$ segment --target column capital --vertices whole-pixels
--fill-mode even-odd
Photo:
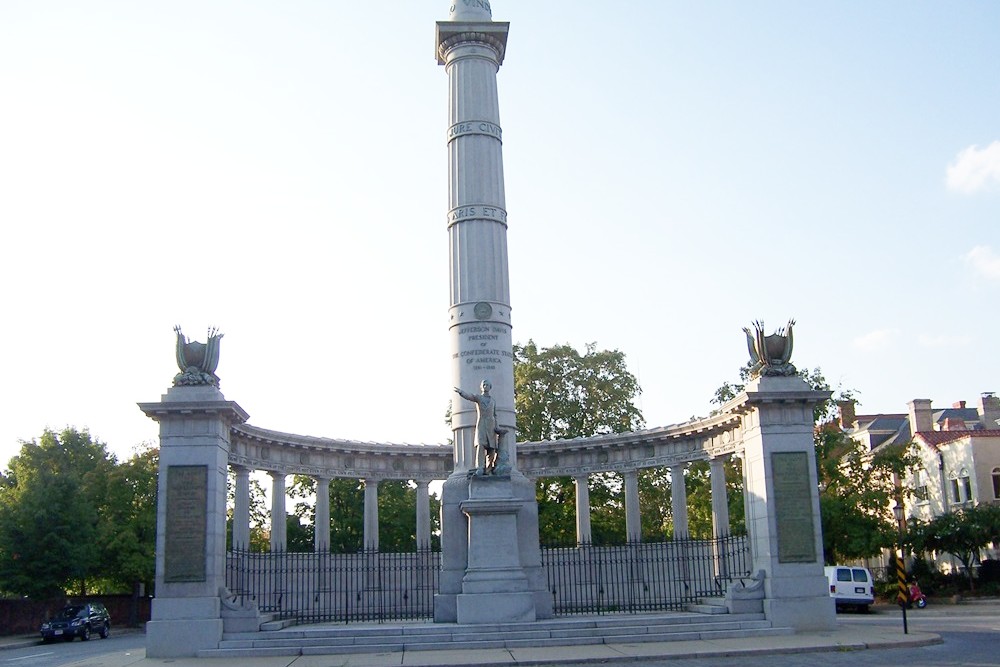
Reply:
[[[439,21],[436,25],[436,57],[439,65],[445,65],[448,61],[449,54],[455,47],[463,45],[480,45],[488,47],[495,52],[497,65],[501,65],[504,58],[509,27],[509,22],[497,22]]]

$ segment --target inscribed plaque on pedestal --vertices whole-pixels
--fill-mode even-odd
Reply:
[[[164,560],[164,581],[169,583],[186,582],[201,582],[206,580],[206,568],[207,490],[208,466],[168,466],[167,473],[166,533]]]
[[[778,554],[779,563],[807,563],[815,562],[817,558],[815,545],[813,508],[811,496],[808,452],[781,452],[772,454],[771,461],[774,496],[775,523],[777,532]]]

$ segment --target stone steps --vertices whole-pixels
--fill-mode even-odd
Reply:
[[[637,643],[783,635],[794,634],[790,628],[773,628],[762,614],[723,615],[678,612],[667,614],[565,618],[535,622],[473,625],[441,624],[321,625],[299,626],[266,632],[226,634],[217,649],[198,651],[198,657],[234,657],[353,654],[457,649],[513,648],[621,643]]]

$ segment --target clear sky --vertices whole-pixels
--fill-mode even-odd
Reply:
[[[175,374],[173,325],[201,342],[209,325],[222,329],[221,390],[250,413],[253,425],[302,434],[390,442],[445,442],[449,398],[447,192],[447,79],[434,57],[434,22],[448,16],[447,0],[253,1],[6,0],[0,4],[0,274],[2,280],[4,381],[0,386],[0,466],[46,427],[84,426],[121,456],[158,433],[135,403],[158,400]],[[708,413],[714,390],[748,360],[742,327],[762,318],[769,332],[796,317],[794,362],[860,394],[860,412],[897,412],[918,396],[942,406],[1000,388],[1000,39],[1000,2],[731,1],[541,2],[495,0],[494,20],[511,22],[507,58],[499,74],[515,341],[621,349],[645,389],[639,404],[650,427]]]

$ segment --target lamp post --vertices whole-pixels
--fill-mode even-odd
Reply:
[[[895,559],[898,588],[898,599],[902,612],[904,634],[908,634],[907,615],[907,605],[909,601],[909,591],[907,586],[904,560],[904,546],[903,518],[904,512],[903,508],[897,500],[892,509],[897,524],[898,532],[898,542],[899,554]]]

